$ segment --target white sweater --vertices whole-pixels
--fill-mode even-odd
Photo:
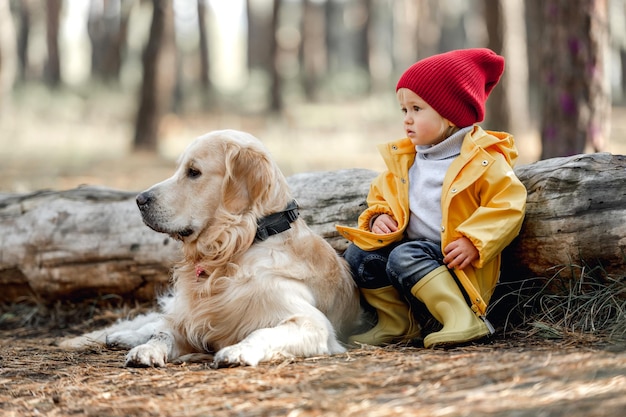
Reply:
[[[407,237],[411,240],[423,238],[440,244],[441,238],[441,223],[442,219],[441,204],[441,191],[445,175],[451,163],[459,154],[464,137],[474,126],[469,126],[458,131],[440,143],[432,146],[416,146],[417,155],[414,162],[409,171],[409,190],[410,218],[407,230]]]

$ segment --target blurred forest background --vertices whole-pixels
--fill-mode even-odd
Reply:
[[[471,47],[489,47],[507,59],[505,75],[489,100],[484,128],[511,131],[516,137],[522,163],[585,152],[626,153],[626,111],[622,110],[626,88],[626,0],[0,0],[0,192],[25,192],[44,188],[65,189],[84,183],[139,190],[170,175],[178,155],[193,138],[213,129],[233,128],[249,131],[265,142],[285,173],[357,167],[383,170],[375,145],[403,136],[402,117],[395,99],[395,84],[400,74],[416,60],[447,50]]]

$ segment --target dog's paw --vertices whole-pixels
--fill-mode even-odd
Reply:
[[[135,347],[129,351],[126,357],[125,366],[128,367],[164,367],[167,361],[167,352],[157,346],[150,344],[144,344]]]
[[[224,348],[218,351],[215,355],[213,363],[213,367],[218,368],[223,367],[246,366],[255,366],[266,357],[263,352],[251,345],[242,343],[238,343]]]

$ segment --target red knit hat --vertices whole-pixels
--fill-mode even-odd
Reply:
[[[490,93],[498,82],[504,70],[504,58],[485,48],[456,50],[432,56],[419,61],[406,70],[397,83],[396,91],[401,88],[406,88],[412,91],[424,100],[442,116],[458,127],[465,127],[484,120],[485,103]]]

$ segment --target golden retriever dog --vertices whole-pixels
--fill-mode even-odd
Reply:
[[[358,292],[345,262],[323,238],[313,232],[298,215],[298,207],[291,194],[285,178],[260,141],[248,133],[222,129],[198,138],[184,151],[174,176],[137,195],[137,203],[145,224],[156,231],[165,233],[182,242],[183,260],[174,268],[171,294],[160,298],[161,311],[118,323],[109,328],[60,342],[63,347],[77,347],[96,341],[115,347],[132,347],[126,358],[126,366],[164,366],[168,361],[192,360],[210,354],[216,367],[246,365],[288,357],[303,357],[345,352],[343,343],[359,323],[361,313]]]

